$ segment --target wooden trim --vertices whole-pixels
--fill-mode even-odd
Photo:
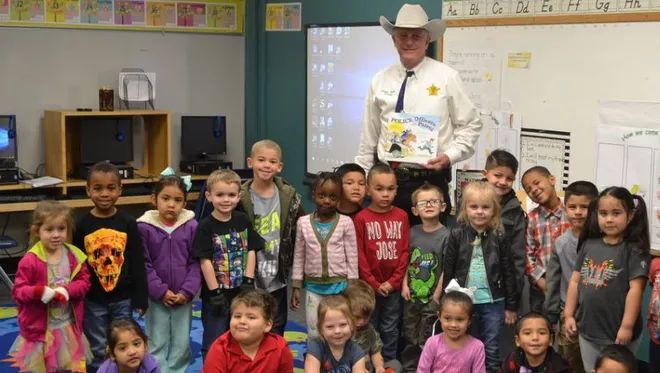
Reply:
[[[100,116],[155,116],[169,114],[169,111],[161,110],[125,110],[103,111],[86,111],[64,110],[46,110],[45,113],[57,113],[64,116],[91,116],[95,117]]]
[[[31,211],[35,209],[38,203],[39,202],[18,202],[16,203],[8,203],[0,204],[0,213],[23,212]],[[117,200],[116,205],[130,205],[147,204],[151,203],[151,195],[139,195],[137,196],[125,196],[121,197]],[[60,200],[61,203],[72,208],[86,208],[93,207],[93,202],[88,198],[78,199]],[[187,201],[196,201],[199,197],[199,192],[192,192],[187,194]]]
[[[503,26],[542,25],[571,24],[615,23],[626,22],[653,22],[660,21],[660,12],[643,12],[639,13],[622,13],[600,14],[584,14],[528,17],[489,17],[462,19],[449,19],[445,22],[448,28],[461,27],[480,27]],[[444,37],[440,37],[437,41],[436,46],[436,59],[440,61],[444,61]]]
[[[490,17],[463,19],[449,19],[446,21],[447,27],[468,27],[491,26],[537,25],[570,24],[610,23],[625,22],[647,22],[660,21],[660,12],[644,12],[642,13],[623,13],[601,14],[584,14],[528,17]]]

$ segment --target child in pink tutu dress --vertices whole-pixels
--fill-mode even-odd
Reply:
[[[85,254],[75,246],[65,243],[70,239],[73,223],[69,208],[56,201],[41,201],[34,212],[31,227],[31,241],[36,242],[19,263],[12,295],[18,305],[18,321],[20,333],[9,352],[9,361],[22,372],[57,372],[61,371],[86,372],[85,359],[89,349],[82,330],[83,310],[83,300],[90,286]]]

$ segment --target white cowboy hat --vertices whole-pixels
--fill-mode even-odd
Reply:
[[[396,22],[393,24],[384,16],[380,17],[379,22],[386,32],[392,35],[396,27],[397,28],[421,28],[426,30],[429,32],[431,41],[438,39],[443,34],[446,27],[444,20],[437,19],[429,20],[427,14],[421,6],[417,4],[404,4],[399,11],[396,18]]]

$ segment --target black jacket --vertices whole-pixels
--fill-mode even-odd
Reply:
[[[525,248],[526,240],[527,217],[514,191],[513,190],[502,197],[501,202],[502,209],[501,212],[502,223],[506,237],[511,246],[511,255],[516,273],[517,292],[521,293],[524,285],[526,258]]]
[[[512,311],[517,311],[519,298],[516,281],[514,267],[510,253],[510,247],[503,232],[499,231],[486,231],[481,234],[483,255],[488,280],[493,299],[505,298],[505,309]],[[443,288],[447,286],[450,281],[455,278],[462,287],[466,286],[473,248],[472,244],[478,234],[470,225],[460,224],[452,229],[446,244],[445,253]]]

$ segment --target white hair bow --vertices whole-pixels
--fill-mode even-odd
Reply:
[[[192,182],[190,174],[185,176],[180,176],[186,188],[186,191],[190,191],[192,187]],[[170,167],[165,168],[160,174],[162,176],[176,176],[176,172]]]
[[[456,279],[452,279],[449,283],[445,289],[445,293],[447,293],[457,291],[466,294],[474,303],[474,289],[468,288],[464,288],[460,286]]]

